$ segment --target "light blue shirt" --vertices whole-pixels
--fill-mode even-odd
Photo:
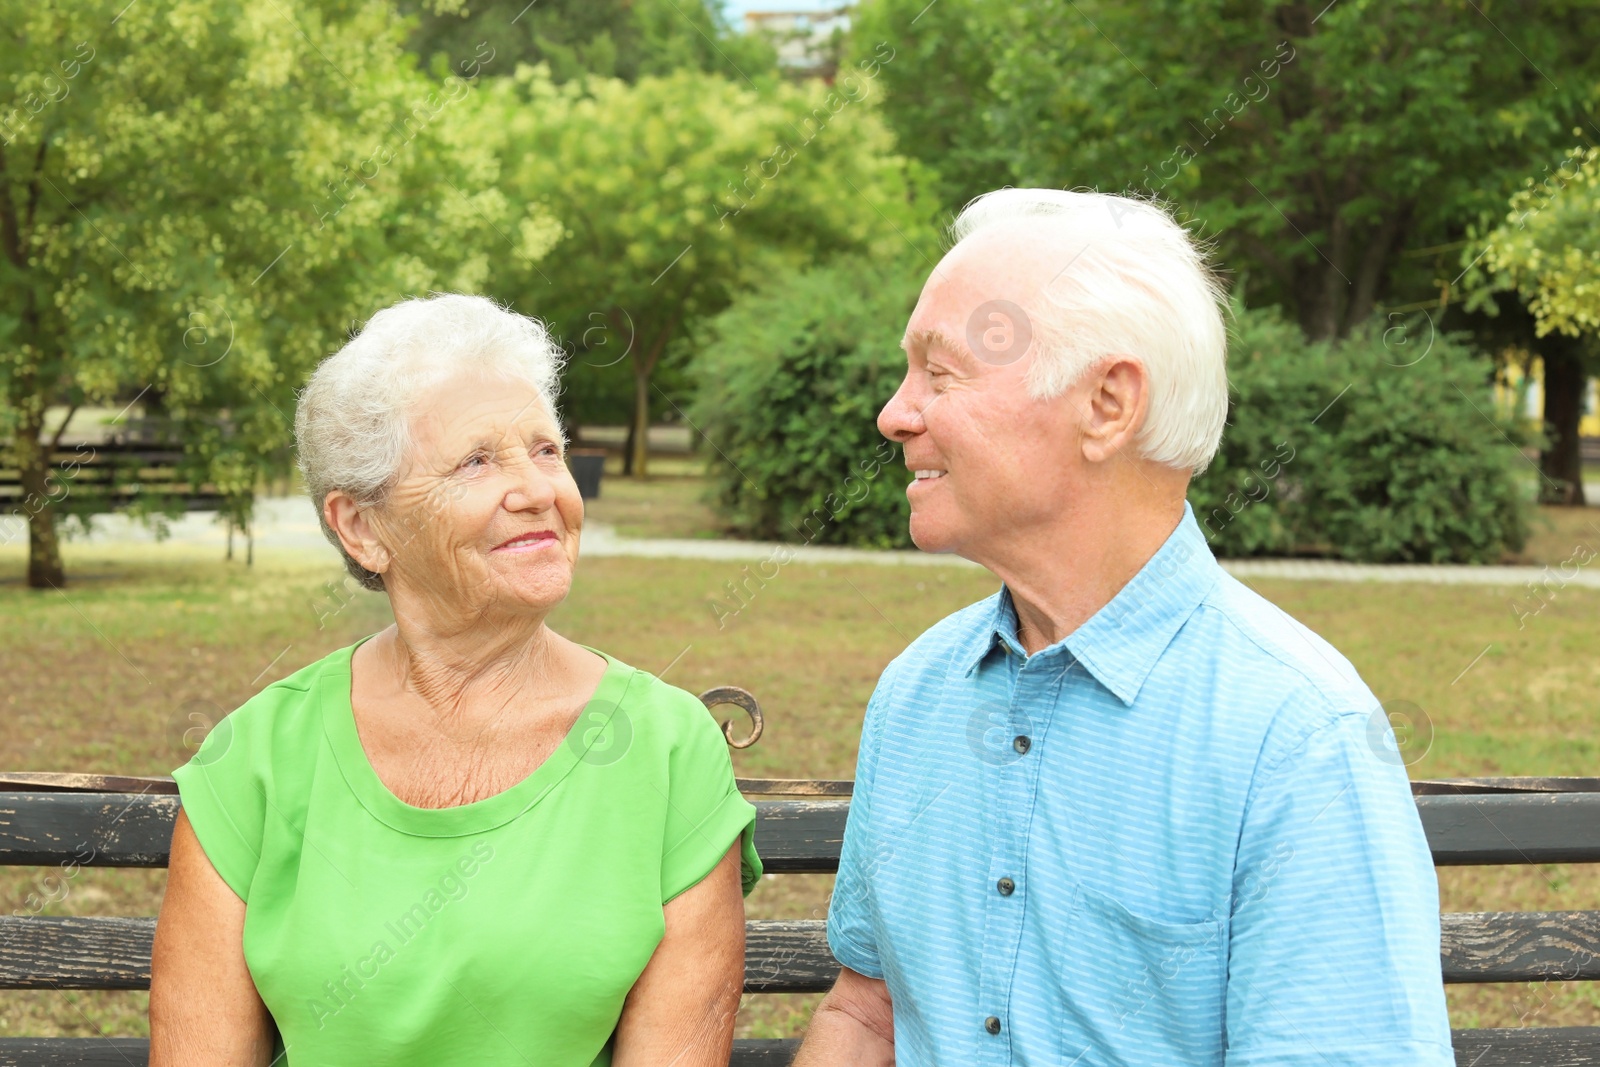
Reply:
[[[1187,506],[1182,521],[1160,550],[1111,602],[1064,640],[1029,657],[1022,651],[1007,590],[950,616],[925,633],[886,669],[866,710],[854,795],[826,932],[842,964],[889,984],[900,1067],[1174,1067],[1272,1065],[1454,1067],[1441,975],[1437,885],[1431,857],[1387,720],[1372,692],[1334,648],[1221,570]]]

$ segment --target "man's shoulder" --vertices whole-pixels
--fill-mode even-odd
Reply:
[[[964,607],[940,620],[912,641],[886,668],[885,674],[908,678],[925,678],[932,673],[942,678],[949,670],[964,670],[964,665],[959,664],[959,657],[972,650],[977,642],[986,638],[992,631],[1000,593],[996,592],[984,599]]]
[[[1333,645],[1291,615],[1225,572],[1196,612],[1197,637],[1225,661],[1217,666],[1227,674],[1233,707],[1240,714],[1258,713],[1270,721],[1262,723],[1280,744],[1296,744],[1311,733],[1347,716],[1368,717],[1379,702],[1352,664]]]

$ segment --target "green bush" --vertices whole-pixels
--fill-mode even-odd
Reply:
[[[1524,544],[1532,505],[1512,425],[1495,420],[1489,389],[1490,365],[1459,338],[1437,334],[1423,318],[1406,325],[1374,323],[1340,343],[1310,343],[1274,309],[1237,310],[1229,333],[1230,416],[1220,451],[1209,469],[1190,486],[1190,501],[1218,555],[1313,554],[1376,562],[1491,562]]]
[[[1458,337],[1438,335],[1420,318],[1407,327],[1377,323],[1340,343],[1310,343],[1274,309],[1236,310],[1229,328],[1230,415],[1221,447],[1209,469],[1191,485],[1189,499],[1218,556],[1318,555],[1365,561],[1490,562],[1524,544],[1532,505],[1514,426],[1493,420],[1489,364]],[[904,357],[897,346],[924,276],[916,263],[887,268],[848,262],[787,276],[740,300],[714,322],[714,338],[690,367],[699,390],[691,417],[717,448],[712,467],[718,506],[734,530],[753,538],[890,547],[909,547],[905,474],[898,447],[888,445],[876,431],[876,416],[904,376]]]
[[[909,547],[907,477],[899,448],[878,434],[875,419],[904,376],[905,358],[898,344],[920,289],[921,273],[905,265],[884,267],[853,260],[787,275],[739,300],[713,322],[713,341],[698,354],[690,368],[698,389],[690,416],[714,447],[712,472],[718,506],[732,527],[752,538],[883,547]]]

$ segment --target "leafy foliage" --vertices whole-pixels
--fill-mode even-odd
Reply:
[[[172,421],[192,483],[215,483],[243,518],[258,477],[287,469],[295,391],[314,362],[340,343],[353,321],[403,296],[438,288],[476,290],[486,281],[494,218],[507,210],[498,192],[461,193],[494,170],[493,141],[460,139],[461,123],[491,48],[459,57],[443,83],[421,76],[400,46],[400,28],[387,4],[346,0],[139,4],[0,0],[6,26],[19,45],[0,51],[0,100],[18,102],[0,117],[0,431],[11,438],[25,486],[44,474],[44,414],[51,405],[137,404]],[[32,513],[30,578],[60,579],[50,506]]]
[[[1533,314],[1539,335],[1557,331],[1573,336],[1600,334],[1600,147],[1577,147],[1558,164],[1556,171],[1536,183],[1530,176],[1525,187],[1511,197],[1506,219],[1482,240],[1472,242],[1463,257],[1468,259],[1469,308],[1482,306],[1495,291],[1515,290]]]
[[[683,70],[629,84],[610,78],[554,85],[541,69],[523,68],[515,79],[484,88],[493,104],[482,119],[507,137],[506,175],[500,187],[530,212],[510,253],[497,258],[493,285],[525,311],[551,320],[579,355],[569,389],[615,396],[619,377],[634,397],[631,414],[635,427],[672,406],[651,383],[662,361],[691,348],[699,330],[737,295],[775,274],[842,254],[893,255],[925,227],[930,211],[918,198],[914,177],[870,107],[873,67],[842,74],[835,86],[776,84],[759,90],[712,74]],[[643,454],[635,450],[634,473],[642,473]],[[593,409],[593,398],[579,395],[576,404]]]
[[[1600,72],[1600,13],[1592,5],[1358,0],[1233,4],[1212,0],[1154,0],[1136,5],[1104,0],[937,4],[928,11],[920,0],[865,0],[859,22],[870,37],[887,35],[899,50],[884,112],[907,150],[948,175],[948,209],[976,192],[975,183],[1131,190],[1173,201],[1203,232],[1219,236],[1222,263],[1238,273],[1245,304],[1288,306],[1308,337],[1341,337],[1368,319],[1377,305],[1413,303],[1459,272],[1441,260],[1401,256],[1402,250],[1454,242],[1479,212],[1494,211],[1592,109]],[[1562,70],[1558,84],[1535,72]]]
[[[545,64],[558,83],[592,74],[630,81],[683,68],[718,73],[731,79],[761,78],[775,73],[776,55],[760,37],[737,34],[727,22],[718,4],[702,0],[543,0],[498,4],[466,4],[459,0],[398,0],[398,9],[418,19],[408,44],[430,66],[442,62],[447,69],[455,57],[470,53],[480,40],[492,42],[499,56],[496,73],[509,75],[521,64]]]
[[[1340,343],[1309,342],[1275,310],[1236,310],[1230,342],[1231,410],[1221,449],[1209,469],[1191,484],[1189,500],[1218,555],[1313,553],[1373,562],[1491,562],[1524,544],[1531,505],[1527,463],[1513,443],[1516,428],[1495,419],[1488,383],[1492,367],[1457,338],[1433,334],[1425,320],[1407,327],[1367,325]]]
[[[898,449],[877,433],[876,416],[898,386],[906,367],[899,339],[920,290],[920,272],[903,263],[884,267],[857,260],[787,274],[740,300],[712,323],[713,340],[690,365],[700,389],[691,415],[717,449],[712,468],[718,504],[732,527],[753,538],[890,547],[909,547],[906,477]]]

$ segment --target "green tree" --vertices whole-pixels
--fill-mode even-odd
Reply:
[[[918,86],[955,84],[966,99],[951,117],[891,99],[887,113],[908,152],[925,152],[936,167],[943,142],[926,134],[931,123],[981,127],[981,137],[1004,148],[1010,179],[1016,184],[1129,190],[1175,202],[1200,230],[1219,236],[1222,263],[1237,271],[1246,304],[1288,306],[1308,338],[1344,337],[1383,303],[1408,304],[1436,287],[1432,261],[1401,257],[1402,250],[1457,241],[1478,213],[1498,207],[1585,116],[1600,80],[1600,12],[1591,5],[1351,0],[1240,5],[1214,0],[1160,0],[1134,5],[1102,0],[972,5],[943,18],[912,0],[867,0],[861,22],[894,41],[903,55],[894,73],[914,95]],[[955,136],[961,169],[985,159],[974,134]],[[985,57],[993,69],[985,86],[977,88]],[[974,57],[974,41],[992,51]]]
[[[541,70],[524,69],[514,81],[484,87],[498,101],[497,121],[508,137],[505,195],[540,218],[562,220],[546,261],[510,255],[497,262],[496,291],[514,298],[523,311],[549,318],[586,361],[616,374],[631,374],[631,472],[646,474],[646,433],[653,407],[652,381],[665,358],[683,358],[696,343],[702,324],[728,305],[735,294],[787,267],[809,264],[840,253],[895,254],[913,240],[926,239],[929,209],[918,200],[904,160],[893,154],[890,136],[868,107],[876,69],[865,60],[831,86],[776,83],[757,89],[716,75],[684,70],[631,85],[611,78],[555,86]],[[545,240],[548,232],[532,221],[527,228]]]
[[[185,446],[185,469],[193,485],[211,483],[228,497],[234,518],[247,518],[253,488],[261,474],[287,467],[295,392],[311,364],[339,344],[353,321],[405,294],[433,288],[480,288],[487,275],[493,216],[510,210],[497,191],[466,197],[467,175],[493,176],[493,145],[453,128],[474,106],[475,84],[493,50],[461,56],[455,76],[442,84],[417,74],[386,4],[343,0],[278,0],[265,6],[232,2],[180,5],[0,0],[9,46],[0,53],[0,437],[8,438],[29,502],[29,585],[58,587],[64,582],[55,511],[74,487],[51,478],[47,411],[54,405],[115,404],[161,411]]]
[[[684,68],[717,72],[732,78],[757,78],[774,73],[777,57],[766,41],[736,33],[725,21],[719,5],[708,0],[547,0],[466,6],[461,0],[399,0],[398,9],[417,18],[408,44],[427,64],[449,64],[484,40],[492,42],[500,58],[497,73],[511,74],[519,64],[547,64],[554,81],[563,82],[591,74],[631,81]]]
[[[952,211],[984,192],[1013,183],[1011,147],[993,137],[989,124],[994,99],[990,89],[996,58],[1003,47],[1000,22],[982,0],[942,0],[933,6],[917,0],[870,0],[858,8],[846,54],[850,63],[874,54],[887,45],[897,57],[882,70],[883,99],[879,109],[904,152],[924,163],[935,176],[933,190],[940,204]]]
[[[1532,178],[1510,198],[1509,210],[1502,222],[1481,238],[1469,242],[1462,255],[1469,309],[1485,312],[1520,331],[1543,364],[1545,446],[1541,456],[1541,498],[1550,504],[1582,506],[1585,502],[1579,429],[1589,377],[1600,371],[1600,148],[1574,147],[1553,170],[1537,181]]]

